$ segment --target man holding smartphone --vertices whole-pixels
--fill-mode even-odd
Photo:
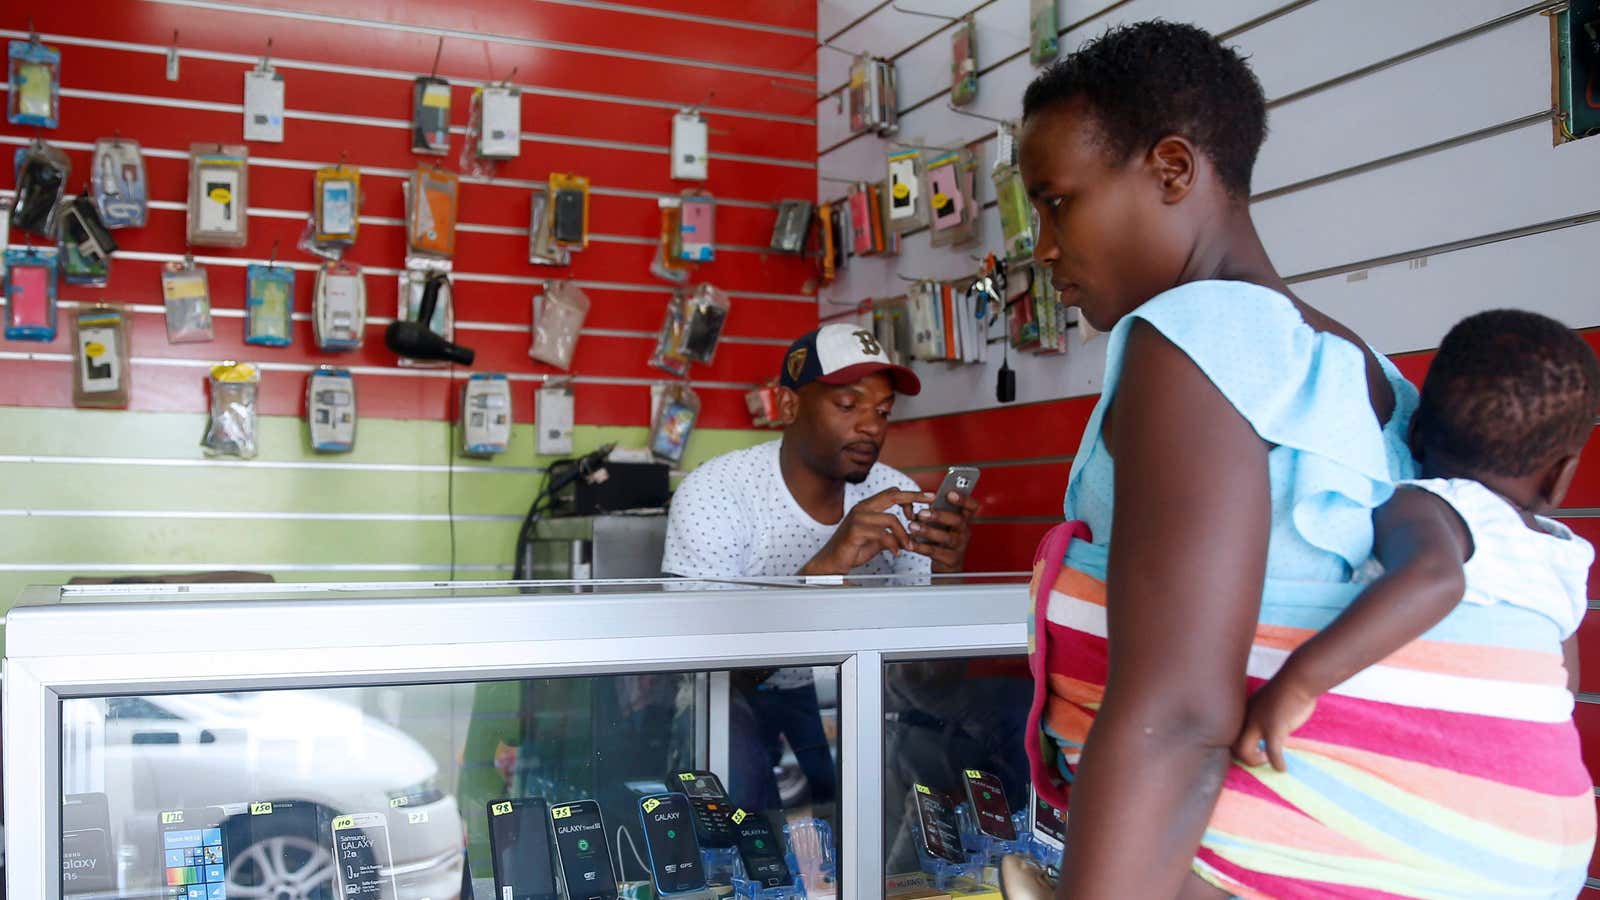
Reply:
[[[891,362],[870,330],[844,323],[827,325],[796,340],[785,355],[780,376],[780,408],[787,425],[780,440],[708,460],[686,478],[672,500],[662,571],[676,576],[726,578],[801,575],[925,575],[962,571],[977,503],[964,493],[951,492],[943,510],[906,475],[878,461],[897,394],[916,395],[922,387],[914,371]],[[767,758],[742,762],[737,758],[752,745],[742,738],[735,709],[735,769],[729,773],[730,791],[738,805],[752,809],[778,809],[777,786],[771,775],[786,737],[807,777],[813,803],[831,803],[837,790],[833,762],[822,727],[811,669],[781,669],[741,692],[750,705]]]

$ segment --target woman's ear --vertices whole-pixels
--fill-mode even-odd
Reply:
[[[1187,139],[1177,135],[1170,135],[1158,141],[1148,153],[1147,164],[1159,180],[1163,201],[1169,204],[1180,202],[1193,188],[1198,177],[1199,155],[1195,146]]]
[[[1541,507],[1547,511],[1559,508],[1566,496],[1575,477],[1580,458],[1577,453],[1560,459],[1546,467],[1539,480],[1539,496]]]

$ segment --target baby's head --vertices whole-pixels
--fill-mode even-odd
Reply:
[[[1585,342],[1555,319],[1520,310],[1498,310],[1476,314],[1456,324],[1446,336],[1428,372],[1412,424],[1411,447],[1427,477],[1462,477],[1482,481],[1536,512],[1545,512],[1560,505],[1576,469],[1578,456],[1600,413],[1600,362]]]

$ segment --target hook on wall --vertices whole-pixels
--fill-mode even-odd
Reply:
[[[854,58],[860,54],[845,49],[832,44],[825,40],[818,40],[818,47],[829,49],[841,54]]]
[[[956,22],[961,21],[961,17],[951,16],[944,14],[904,8],[897,2],[891,2],[890,6],[895,10],[902,13],[941,19],[951,22]]]
[[[430,78],[437,78],[444,42],[444,38],[441,34],[438,41],[436,52],[431,71]]]
[[[969,111],[956,107],[948,101],[944,104],[948,110],[957,114],[968,117],[986,121],[1000,125],[1009,125],[1014,124],[1009,120],[1003,119]]]

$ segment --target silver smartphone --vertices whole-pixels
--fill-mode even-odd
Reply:
[[[957,512],[961,510],[949,501],[948,496],[952,493],[959,494],[963,501],[969,499],[978,482],[981,473],[977,467],[963,466],[951,466],[948,470],[938,489],[933,505],[933,509],[950,512]]]

